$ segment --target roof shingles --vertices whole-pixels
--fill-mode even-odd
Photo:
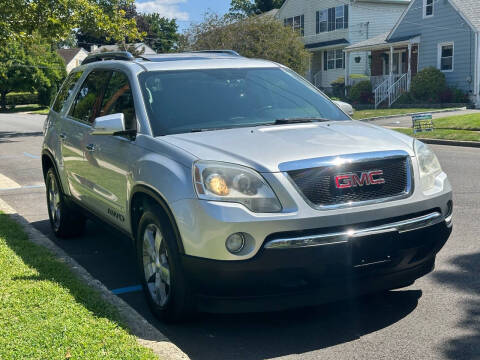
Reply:
[[[472,25],[478,31],[480,31],[480,0],[450,0],[459,10],[463,15]]]

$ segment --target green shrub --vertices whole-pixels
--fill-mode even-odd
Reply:
[[[373,98],[372,87],[371,82],[367,80],[368,81],[363,81],[359,82],[351,87],[350,91],[349,98],[354,104],[358,103],[363,104],[369,104],[373,103]]]
[[[463,91],[459,89],[455,88],[451,88],[452,93],[452,97],[451,102],[454,103],[470,103],[469,95]]]
[[[369,80],[369,77],[367,75],[359,74],[352,74],[348,77],[351,79],[355,79],[354,80],[356,79]]]
[[[410,93],[406,92],[401,95],[395,103],[398,104],[414,104],[415,102],[415,101],[412,97]]]
[[[346,98],[345,97],[345,79],[344,77],[340,77],[331,83],[332,91],[332,96],[342,99]]]
[[[410,93],[417,102],[436,103],[440,103],[441,99],[441,95],[446,91],[447,87],[445,75],[439,70],[433,67],[429,67],[418,72],[416,76],[412,80]]]
[[[56,86],[51,86],[53,87],[47,87],[49,88],[42,87],[38,89],[38,104],[46,106],[50,106],[55,96],[57,91]]]

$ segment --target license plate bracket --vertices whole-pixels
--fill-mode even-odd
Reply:
[[[389,262],[392,260],[399,240],[399,235],[397,231],[393,231],[387,233],[364,235],[366,236],[359,236],[352,239],[352,264],[356,267],[382,263]]]

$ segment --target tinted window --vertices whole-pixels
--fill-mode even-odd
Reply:
[[[79,70],[78,72],[74,72],[70,74],[64,82],[57,96],[53,105],[53,110],[57,112],[61,111],[63,107],[65,102],[68,98],[72,92],[77,82],[80,78],[83,72]]]
[[[81,87],[73,104],[70,110],[69,115],[79,120],[91,123],[93,122],[100,107],[105,87],[111,72],[107,71],[94,71],[90,73]]]
[[[124,73],[114,71],[107,86],[100,111],[98,116],[101,116],[118,113],[124,113],[126,129],[136,129],[135,118],[135,114],[133,97],[128,78]]]
[[[275,122],[275,119],[313,117],[319,117],[334,120],[345,120],[350,119],[316,89],[293,72],[276,68],[252,68],[250,69],[224,69],[145,72],[140,75],[140,81],[151,125],[155,136],[206,129],[258,125]]]

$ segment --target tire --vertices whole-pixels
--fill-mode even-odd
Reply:
[[[169,221],[157,205],[146,209],[138,223],[136,240],[137,256],[140,278],[145,295],[150,308],[156,317],[165,322],[176,322],[184,320],[192,313],[193,306],[192,299],[180,259],[176,237]]]
[[[85,226],[85,218],[82,214],[68,206],[65,200],[65,196],[62,192],[58,178],[53,168],[50,168],[47,172],[45,178],[47,203],[48,213],[52,230],[57,237],[62,238],[69,238],[79,236],[83,233]]]

